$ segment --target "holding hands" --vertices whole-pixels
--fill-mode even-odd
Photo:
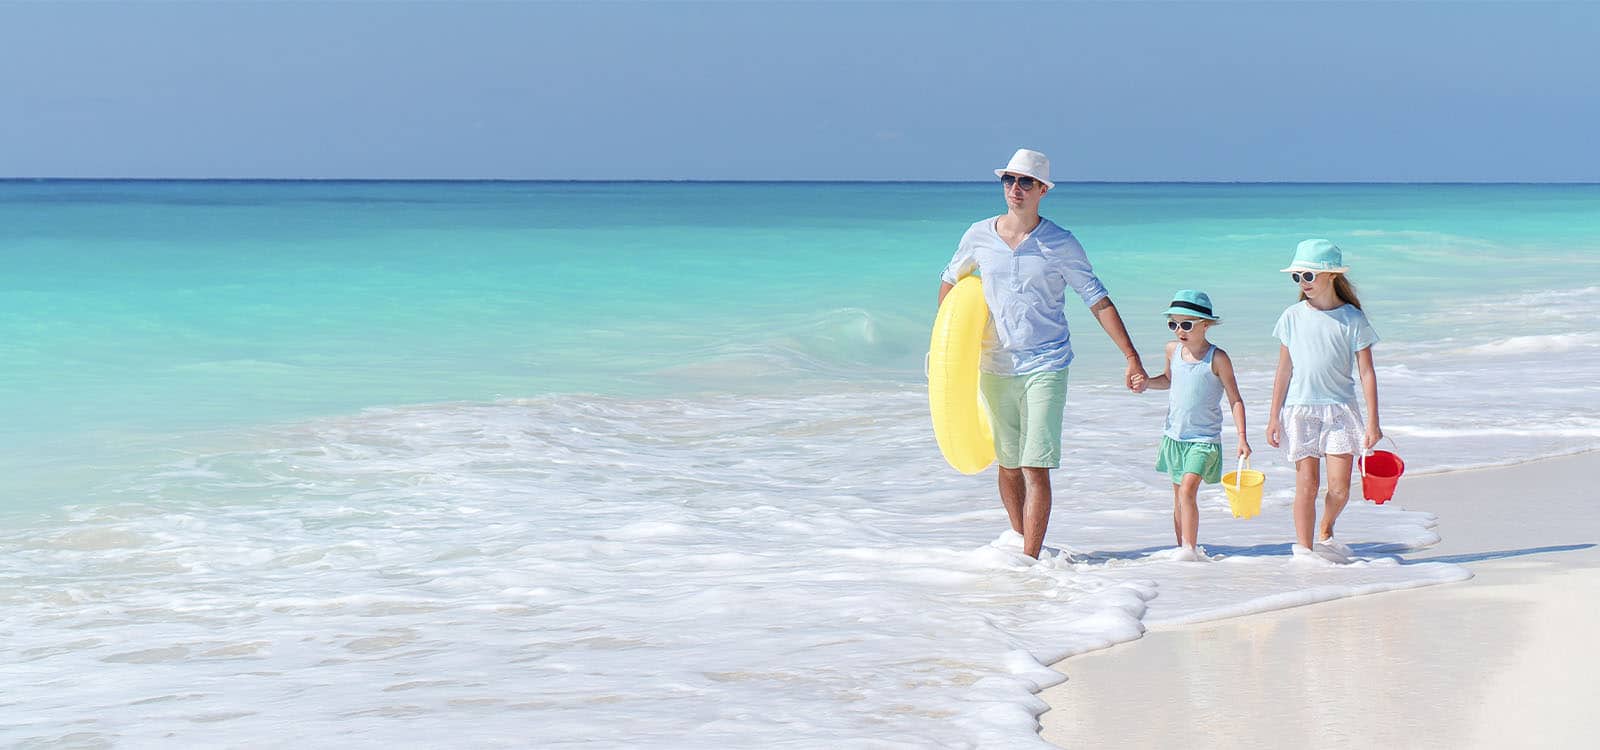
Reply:
[[[1129,357],[1125,378],[1125,385],[1132,393],[1142,393],[1147,389],[1149,377],[1138,357]]]

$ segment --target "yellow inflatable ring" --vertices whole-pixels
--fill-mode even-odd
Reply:
[[[929,403],[936,440],[944,457],[952,467],[965,474],[976,474],[996,461],[988,409],[982,404],[978,384],[982,340],[990,317],[979,277],[969,276],[960,280],[940,304],[932,332],[928,361]]]

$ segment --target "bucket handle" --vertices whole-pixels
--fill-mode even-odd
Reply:
[[[1364,467],[1366,457],[1370,455],[1374,451],[1370,449],[1363,452],[1357,462],[1359,471],[1362,477],[1365,478],[1367,474]],[[1380,440],[1380,442],[1387,439],[1398,455],[1398,446],[1392,438],[1385,434]]]
[[[1243,472],[1249,470],[1250,465],[1248,457],[1241,457],[1236,461],[1235,484],[1235,493],[1240,493],[1242,486]]]

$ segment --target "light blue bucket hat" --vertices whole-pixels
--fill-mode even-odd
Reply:
[[[1280,270],[1282,272],[1305,271],[1315,271],[1333,273],[1348,273],[1349,267],[1344,265],[1342,259],[1342,250],[1327,239],[1307,239],[1298,244],[1294,257],[1289,267]]]
[[[1169,306],[1163,314],[1169,316],[1177,315],[1201,318],[1214,321],[1221,319],[1214,314],[1212,301],[1204,291],[1184,289],[1175,293]]]

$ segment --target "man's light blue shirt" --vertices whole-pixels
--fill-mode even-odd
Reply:
[[[975,271],[982,279],[985,298],[992,317],[984,338],[981,369],[989,374],[1018,375],[1067,369],[1073,358],[1065,309],[1065,292],[1070,286],[1088,306],[1107,297],[1107,291],[1095,275],[1083,248],[1071,233],[1045,218],[1013,251],[995,231],[996,217],[975,223],[964,233],[956,252],[943,274],[943,280],[952,284]]]
[[[1273,335],[1289,349],[1293,369],[1285,405],[1356,404],[1354,368],[1356,353],[1378,342],[1379,338],[1361,310],[1349,304],[1330,310],[1318,310],[1304,300],[1285,310],[1276,323]]]

